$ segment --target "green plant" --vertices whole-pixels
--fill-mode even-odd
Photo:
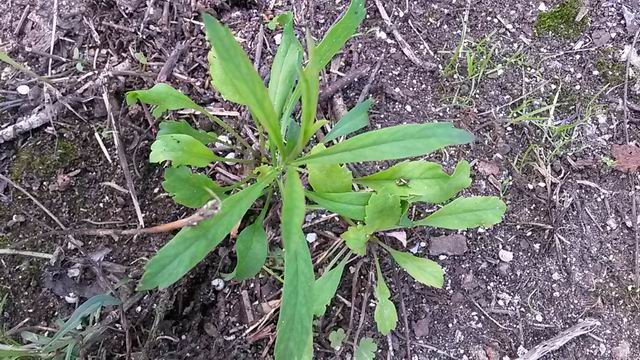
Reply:
[[[228,100],[248,107],[259,133],[258,141],[252,146],[230,126],[169,85],[159,84],[148,90],[131,91],[126,95],[129,106],[139,101],[153,106],[153,115],[160,116],[168,110],[192,109],[201,113],[223,128],[235,141],[226,143],[243,154],[242,159],[230,159],[214,153],[207,145],[221,141],[222,137],[192,128],[186,122],[164,121],[151,150],[150,161],[156,163],[171,162],[165,173],[164,189],[180,204],[196,209],[221,198],[216,214],[178,232],[145,266],[145,272],[138,286],[139,290],[168,287],[180,279],[212,250],[244,219],[245,227],[239,234],[236,246],[238,262],[232,274],[236,279],[245,279],[258,274],[268,255],[267,239],[263,223],[269,207],[276,201],[281,201],[280,226],[284,255],[284,282],[275,348],[276,359],[307,359],[312,357],[313,342],[312,323],[314,316],[322,316],[336,293],[345,265],[354,254],[364,256],[370,244],[377,243],[394,258],[397,263],[419,282],[436,287],[443,286],[443,271],[435,262],[393,249],[375,237],[375,233],[403,227],[430,226],[451,229],[463,229],[499,223],[507,207],[498,197],[463,197],[447,202],[471,183],[469,162],[460,161],[452,175],[447,174],[439,164],[422,160],[402,162],[380,172],[356,178],[345,164],[423,156],[447,146],[465,144],[474,140],[472,135],[447,123],[433,123],[401,125],[363,133],[343,140],[353,133],[367,126],[371,99],[355,106],[321,139],[314,136],[327,120],[316,120],[320,72],[355,33],[365,15],[364,0],[352,0],[348,10],[317,45],[307,36],[307,61],[303,65],[303,48],[293,31],[292,13],[281,14],[270,23],[270,27],[283,26],[283,36],[272,66],[269,84],[265,86],[249,59],[228,29],[209,15],[204,15],[205,30],[212,47],[209,58],[213,86]],[[325,209],[341,215],[350,226],[342,237],[351,253],[339,252],[319,278],[315,277],[309,248],[302,230],[305,212],[309,207]],[[238,183],[224,188],[203,174],[192,171],[220,161],[241,163],[254,171]],[[375,314],[382,332],[395,328],[394,307],[380,271],[376,295],[381,303]],[[409,218],[410,208],[417,203],[428,203],[439,208],[420,219]],[[247,214],[256,201],[263,208],[254,217]],[[306,175],[310,190],[303,185],[300,173]],[[294,111],[301,102],[299,113]]]
[[[22,340],[28,345],[21,345],[17,342],[0,334],[0,359],[40,358],[45,359],[60,359],[69,360],[79,358],[80,349],[100,340],[103,333],[107,330],[108,326],[99,324],[97,320],[103,306],[119,305],[120,301],[110,295],[102,294],[91,298],[79,306],[65,322],[59,321],[57,331],[51,336],[41,335],[28,331],[21,331]],[[84,318],[88,318],[87,322],[83,323]]]
[[[537,35],[551,34],[570,39],[580,36],[589,23],[588,17],[584,16],[577,20],[579,14],[583,5],[583,0],[565,0],[556,7],[548,11],[539,13],[534,26]]]

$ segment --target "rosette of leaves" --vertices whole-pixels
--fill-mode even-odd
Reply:
[[[212,217],[179,231],[145,266],[145,272],[138,286],[139,291],[167,287],[179,280],[225,239],[238,224],[244,224],[236,240],[237,266],[229,276],[242,280],[257,275],[267,257],[268,247],[264,221],[267,210],[274,202],[281,202],[280,237],[284,252],[284,281],[275,348],[276,359],[311,359],[313,351],[312,318],[323,315],[338,288],[344,267],[353,256],[365,256],[370,242],[376,242],[412,277],[427,286],[442,287],[444,272],[434,261],[394,249],[376,239],[376,232],[408,227],[429,226],[447,229],[466,229],[499,223],[507,207],[498,197],[455,197],[471,184],[469,163],[461,160],[450,175],[439,164],[423,160],[408,160],[367,176],[354,177],[346,164],[422,157],[445,147],[470,143],[474,139],[470,133],[443,122],[402,125],[361,132],[368,124],[368,114],[372,99],[356,105],[320,139],[315,134],[329,122],[317,118],[320,73],[356,32],[365,15],[365,0],[352,0],[347,10],[318,43],[306,36],[306,53],[294,31],[292,13],[283,13],[268,23],[271,31],[282,31],[282,39],[274,58],[268,83],[264,82],[229,29],[207,14],[203,15],[206,35],[212,46],[208,57],[212,85],[226,100],[247,107],[258,133],[259,143],[252,146],[227,123],[167,84],[158,84],[147,90],[132,91],[127,94],[128,104],[142,102],[151,105],[153,115],[159,117],[172,110],[191,109],[202,114],[218,125],[230,140],[228,145],[242,148],[242,159],[224,158],[212,150],[211,144],[223,141],[214,134],[195,129],[185,122],[164,121],[151,148],[150,162],[167,164],[163,186],[176,202],[195,209],[218,197],[220,210]],[[314,272],[310,251],[302,230],[306,210],[311,208],[337,213],[351,225],[341,237],[351,251],[340,259],[335,259],[319,278]],[[214,162],[239,162],[255,171],[235,185],[223,187],[202,172]],[[378,271],[376,319],[381,332],[386,333],[395,328],[396,312],[382,274]],[[429,203],[437,209],[421,219],[410,219],[409,210],[417,203]],[[256,202],[263,207],[257,214],[250,211]],[[306,176],[308,187],[303,184],[301,174]]]

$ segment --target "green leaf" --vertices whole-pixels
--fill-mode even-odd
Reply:
[[[165,191],[170,194],[175,202],[190,208],[200,208],[216,196],[220,198],[224,197],[224,192],[222,188],[210,178],[204,174],[194,173],[187,167],[179,166],[181,167],[170,167],[165,170],[164,179],[162,184]]]
[[[313,351],[312,345],[313,297],[313,289],[315,278],[309,249],[302,230],[305,213],[304,189],[295,168],[289,167],[286,176],[286,180],[282,194],[283,201],[281,217],[281,231],[285,254],[284,285],[280,313],[277,325],[277,331],[275,347],[275,358],[280,360],[289,359],[297,360],[302,359],[311,359]]]
[[[395,250],[384,244],[380,243],[392,256],[397,263],[401,267],[411,276],[417,281],[425,285],[441,288],[444,283],[444,273],[441,267],[434,261],[414,256],[408,253]]]
[[[489,227],[502,221],[502,217],[506,210],[506,205],[500,198],[491,196],[476,196],[474,197],[464,197],[458,198],[447,204],[424,219],[413,222],[414,226],[429,226],[455,230],[479,227]]]
[[[433,203],[440,203],[446,201],[471,184],[470,171],[470,166],[468,162],[464,161],[459,162],[453,174],[449,175],[443,171],[440,164],[420,160],[400,163],[377,173],[357,179],[354,181],[376,191],[398,195],[413,201],[423,201]]]
[[[51,85],[53,83],[48,79],[40,76],[25,66],[17,62],[10,57],[6,52],[0,51],[0,61],[1,61],[13,67],[19,71],[23,72],[43,82],[47,83]]]
[[[237,239],[236,244],[237,263],[235,269],[229,276],[239,281],[242,281],[253,277],[259,273],[266,260],[268,253],[268,246],[267,235],[264,229],[263,219],[260,215],[254,223],[244,228],[240,233]]]
[[[302,137],[299,137],[297,151],[301,151],[304,146],[313,135],[315,121],[318,103],[319,89],[319,70],[310,66],[300,72],[300,81],[302,102],[301,115],[301,129]]]
[[[466,131],[454,128],[451,123],[430,123],[428,124],[412,124],[395,126],[373,131],[358,135],[314,154],[309,154],[297,160],[294,164],[326,163],[324,164],[390,160],[426,155],[445,146],[470,143],[474,137]]]
[[[362,224],[359,224],[355,226],[351,226],[340,236],[344,241],[351,251],[360,256],[364,256],[366,253],[366,245],[368,241],[371,234]]]
[[[324,143],[334,140],[342,136],[345,136],[361,129],[369,125],[368,111],[373,103],[373,99],[368,99],[358,104],[343,116],[327,134],[322,141]]]
[[[354,355],[354,360],[375,360],[375,354],[377,350],[377,346],[375,342],[372,338],[365,337],[361,339]]]
[[[169,85],[164,83],[157,83],[151,89],[130,91],[126,95],[126,101],[129,106],[139,102],[154,106],[152,111],[152,115],[157,118],[167,111],[171,110],[192,109],[202,113],[206,113],[206,111],[181,92]]]
[[[135,52],[133,55],[136,60],[141,64],[143,65],[147,65],[148,63],[148,62],[147,58],[143,52]],[[76,50],[76,48],[73,49]]]
[[[192,127],[187,122],[183,120],[184,121],[164,121],[160,123],[159,127],[158,136],[176,134],[181,134],[188,135],[194,138],[199,141],[204,145],[207,145],[214,142],[217,138],[216,134],[212,132],[206,132],[202,130],[197,130]]]
[[[307,166],[308,174],[309,172],[308,179],[310,184],[316,192],[323,193],[338,193],[351,191],[353,177],[351,172],[345,166],[341,166],[338,164],[311,164]],[[319,144],[311,150],[311,153],[324,150],[325,148],[324,144]]]
[[[236,41],[230,30],[216,19],[205,13],[203,17],[206,35],[214,50],[215,61],[212,67],[212,76],[215,76],[213,66],[225,77],[212,80],[219,85],[222,80],[224,89],[230,89],[232,96],[222,95],[239,104],[248,106],[251,113],[258,123],[265,128],[269,136],[270,141],[274,141],[280,151],[284,151],[283,139],[280,131],[279,120],[274,109],[266,87],[253,65],[242,48]]]
[[[213,152],[200,142],[191,136],[182,134],[159,135],[151,146],[151,152],[149,160],[152,163],[159,163],[165,161],[171,161],[173,166],[188,165],[199,167],[205,167],[214,161],[219,161],[224,159],[215,155]]]
[[[384,230],[395,227],[398,223],[402,214],[401,205],[401,201],[399,196],[386,193],[374,193],[371,197],[365,209],[365,226],[368,232],[372,233],[376,231]]]
[[[378,331],[383,335],[387,335],[396,328],[398,319],[397,314],[396,307],[390,299],[391,293],[383,278],[377,257],[375,258],[377,277],[376,287],[374,292],[375,296],[378,301],[374,313],[374,319],[376,323]]]
[[[3,344],[0,344],[0,358],[5,359],[19,359],[25,357],[35,357],[38,355],[38,351],[36,349],[32,349],[20,346],[15,346]]]
[[[282,116],[283,109],[287,100],[293,91],[298,74],[298,70],[301,65],[303,52],[302,47],[293,30],[293,14],[290,12],[286,12],[275,17],[270,24],[274,24],[272,30],[275,29],[275,22],[284,26],[281,42],[273,61],[268,88],[269,95],[273,104],[275,112],[278,117]]]
[[[315,281],[313,289],[313,298],[314,304],[313,309],[315,317],[324,315],[327,307],[334,297],[339,285],[343,272],[345,266],[349,258],[348,255],[334,268],[324,273],[320,278]]]
[[[329,29],[320,43],[318,43],[311,57],[309,66],[320,70],[324,68],[331,60],[344,46],[347,41],[354,35],[366,14],[365,4],[365,0],[352,0],[345,14],[334,24]]]
[[[65,335],[76,328],[81,322],[83,318],[99,310],[104,306],[112,306],[121,304],[120,300],[110,295],[104,294],[96,295],[86,301],[78,307],[55,335],[51,339],[47,345],[41,351],[46,354],[47,349]]]
[[[328,338],[330,342],[330,346],[335,350],[339,350],[341,348],[344,341],[346,337],[346,333],[345,332],[342,328],[337,328],[339,329],[334,330],[330,333]]]
[[[138,286],[138,290],[149,290],[157,287],[166,288],[177,281],[196,265],[227,236],[232,229],[240,222],[244,215],[263,191],[274,179],[274,174],[272,173],[261,180],[237,193],[230,196],[222,201],[218,213],[211,218],[203,220],[194,226],[182,228],[172,240],[160,249],[157,253],[145,266],[145,272]]]
[[[364,220],[365,216],[365,207],[368,203],[372,194],[369,192],[356,192],[334,193],[322,193],[307,191],[305,196],[320,206],[325,209],[351,219],[358,220]]]

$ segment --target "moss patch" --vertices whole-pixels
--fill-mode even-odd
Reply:
[[[605,55],[601,55],[597,57],[595,65],[596,69],[604,81],[609,84],[614,85],[620,84],[624,82],[625,76],[625,65],[619,62],[612,60]]]
[[[10,178],[15,181],[20,181],[25,174],[34,175],[38,177],[50,177],[54,175],[57,169],[68,166],[73,161],[78,158],[77,149],[72,143],[61,138],[57,143],[57,147],[55,150],[50,148],[41,148],[36,146],[29,148],[24,148],[18,152],[10,170]]]
[[[580,21],[576,22],[575,20],[582,6],[582,0],[566,0],[558,6],[548,11],[539,13],[535,25],[535,30],[537,35],[543,35],[550,34],[569,39],[575,38],[581,35],[587,26],[589,21],[588,17],[584,16]]]

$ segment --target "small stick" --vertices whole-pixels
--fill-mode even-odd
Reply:
[[[168,223],[162,224],[147,228],[125,229],[78,229],[54,232],[52,233],[61,234],[66,234],[100,236],[123,235],[156,234],[169,232],[190,226],[194,226],[202,221],[211,217],[217,213],[220,209],[218,200],[214,199],[198,210],[191,216]],[[50,233],[46,233],[42,235],[52,234]]]
[[[375,272],[370,271],[368,275],[369,279],[363,297],[360,312],[361,310],[358,326],[354,335],[353,342],[353,354],[355,354],[357,349],[358,340],[360,335],[365,318],[367,306],[369,301],[370,292],[373,282],[373,273]]]
[[[635,264],[635,282],[636,288],[640,287],[640,237],[638,233],[637,205],[635,189],[635,172],[633,172],[629,178],[632,200],[632,220],[635,245],[635,252],[634,256]],[[629,144],[630,140],[628,128],[629,118],[629,105],[628,96],[631,56],[631,51],[634,51],[640,35],[640,27],[636,32],[630,49],[627,57],[624,88],[623,107],[624,114],[623,121],[623,131],[625,138],[626,144]]]
[[[103,153],[110,164],[112,164],[112,160],[98,132],[94,132],[95,137]]]
[[[21,31],[23,27],[25,21],[29,13],[31,5],[27,4],[16,27],[13,33],[14,36],[18,36]]]
[[[53,7],[53,19],[51,36],[49,52],[49,55],[53,56],[54,44],[55,46],[56,35],[58,16],[58,0],[54,0]],[[48,76],[51,77],[52,70],[52,66],[53,58],[51,57],[49,58],[48,67]]]
[[[108,117],[111,122],[113,129],[114,144],[118,153],[118,156],[120,163],[134,207],[141,228],[144,228],[144,221],[131,175],[129,171],[125,150],[120,141],[119,134],[120,130],[119,125],[116,121],[111,108],[111,104],[108,97],[106,87],[103,86],[103,96],[102,96],[107,112]],[[123,105],[122,110],[127,109]]]
[[[383,53],[376,64],[372,72],[371,72],[367,83],[362,90],[357,102],[358,103],[362,103],[365,99],[369,94],[373,83],[381,67],[381,66],[385,59],[387,53]]]
[[[582,335],[587,334],[595,329],[600,323],[594,319],[588,318],[567,329],[556,336],[539,344],[527,352],[526,354],[519,358],[519,360],[536,360],[541,358],[547,354],[558,349],[573,339]]]
[[[339,91],[345,88],[360,78],[364,76],[369,73],[370,67],[368,66],[364,66],[350,71],[341,78],[324,88],[320,91],[319,100],[321,102],[325,102],[331,98],[335,94]]]
[[[495,324],[499,327],[505,330],[513,330],[509,328],[508,328],[501,324],[490,316],[474,299],[470,299],[479,310],[488,318]]]
[[[425,62],[418,58],[408,43],[404,39],[396,27],[392,22],[381,1],[379,0],[375,0],[376,5],[382,18],[387,26],[392,32],[401,49],[406,56],[416,65],[427,70],[434,70],[437,66],[434,64]]]
[[[177,44],[172,52],[165,62],[158,74],[157,79],[156,77],[156,82],[166,82],[172,74],[175,67],[187,44],[183,42]]]
[[[25,251],[10,249],[0,249],[0,255],[18,255],[34,257],[46,259],[51,260],[54,256],[55,255],[45,253],[29,251]]]

